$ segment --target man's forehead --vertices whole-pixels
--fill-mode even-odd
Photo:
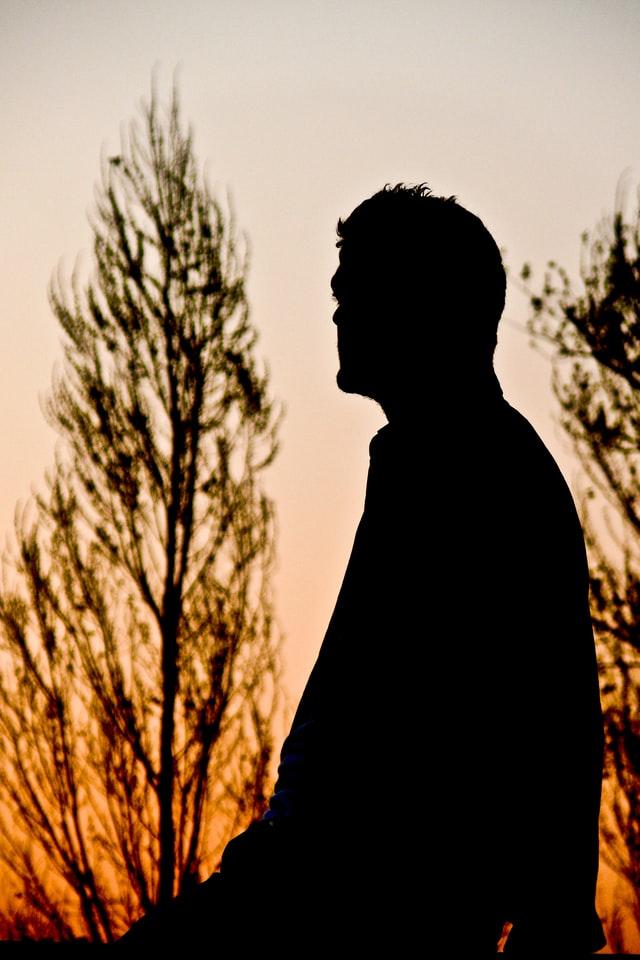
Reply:
[[[366,242],[367,241],[351,240],[340,245],[338,256],[340,270],[351,270],[370,265],[372,261],[379,259],[380,253],[380,248]]]
[[[408,258],[408,252],[404,244],[389,237],[382,238],[376,237],[359,237],[355,239],[350,239],[339,247],[338,264],[336,274],[354,276],[375,274],[382,270],[396,272],[402,269]]]

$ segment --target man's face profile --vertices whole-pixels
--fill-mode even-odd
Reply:
[[[407,269],[407,252],[400,244],[391,243],[374,231],[368,236],[361,235],[341,241],[339,257],[339,265],[331,280],[331,288],[338,305],[332,318],[336,325],[339,368],[336,380],[341,391],[371,398],[383,406],[410,387],[415,379],[415,360],[420,355],[420,364],[425,365],[424,344],[419,334],[421,326],[416,324],[416,314],[424,315],[426,304],[417,298],[414,281]]]
[[[385,306],[387,278],[376,270],[374,260],[361,253],[354,245],[354,240],[341,245],[338,267],[331,280],[331,286],[337,306],[332,318],[337,328],[337,345],[340,364],[336,380],[339,388],[345,392],[358,394],[379,400],[389,361],[386,324],[392,321]]]

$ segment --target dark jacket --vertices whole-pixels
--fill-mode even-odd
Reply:
[[[605,943],[595,909],[603,738],[596,658],[588,604],[588,571],[583,537],[571,494],[553,458],[529,423],[504,400],[499,389],[418,427],[386,424],[373,439],[364,509],[334,613],[282,750],[279,777],[264,823],[293,837],[294,867],[288,860],[283,872],[332,893],[332,902],[346,903],[355,884],[369,911],[434,944],[454,944],[436,931],[486,928],[493,939],[505,920],[514,923],[511,945],[597,949]]]

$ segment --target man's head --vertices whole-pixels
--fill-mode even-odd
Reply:
[[[427,392],[429,383],[444,381],[445,374],[455,382],[458,374],[472,380],[491,371],[499,321],[505,300],[505,274],[497,244],[479,219],[451,198],[433,196],[425,184],[409,188],[401,184],[392,188],[388,186],[363,202],[337,228],[341,262],[331,281],[338,307],[333,317],[338,329],[339,371],[337,381],[343,391],[364,394],[382,403],[400,392],[416,397]]]

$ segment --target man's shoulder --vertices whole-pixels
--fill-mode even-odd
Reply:
[[[560,488],[571,496],[567,482],[554,456],[529,420],[517,409],[504,400],[500,427],[499,440],[503,447],[505,459],[512,464],[515,471],[520,474],[523,480],[527,479],[531,482],[544,482]]]
[[[372,437],[369,444],[369,453],[372,458],[379,450],[386,449],[393,439],[393,432],[391,429],[391,425],[388,421]]]
[[[502,461],[510,499],[520,518],[520,523],[540,537],[556,544],[562,541],[576,545],[582,555],[584,547],[583,535],[575,500],[566,478],[553,455],[530,421],[519,411],[505,402],[503,421],[503,444],[506,458]]]
[[[497,497],[531,498],[538,501],[555,500],[563,507],[574,506],[573,498],[565,478],[552,454],[530,421],[501,396],[498,401],[485,404],[449,420],[445,409],[443,416],[409,424],[387,423],[376,432],[369,442],[369,453],[373,471],[382,474],[398,474],[410,488],[412,484],[429,485],[445,483],[450,486],[452,496],[457,495],[459,482],[484,494],[492,490]]]

